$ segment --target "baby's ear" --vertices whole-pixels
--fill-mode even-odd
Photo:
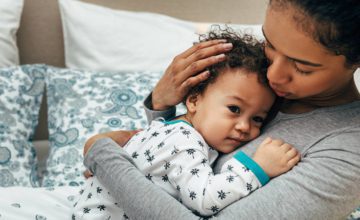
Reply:
[[[186,104],[187,110],[189,113],[195,113],[196,111],[196,110],[198,99],[199,94],[192,94],[188,96],[186,100]]]

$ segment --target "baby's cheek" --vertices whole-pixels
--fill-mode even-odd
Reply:
[[[251,133],[252,133],[250,136],[250,140],[252,140],[256,138],[260,135],[260,128],[256,127],[257,128],[253,128]]]

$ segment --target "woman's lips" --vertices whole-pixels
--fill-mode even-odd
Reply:
[[[278,96],[283,97],[289,96],[291,93],[287,92],[285,92],[278,90],[276,86],[270,83],[270,85],[273,90]]]
[[[290,95],[290,93],[286,92],[279,91],[274,89],[274,91],[277,95],[281,97],[285,97]]]

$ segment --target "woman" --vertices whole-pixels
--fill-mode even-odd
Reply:
[[[254,152],[254,147],[268,136],[280,138],[296,147],[302,153],[302,161],[289,172],[274,179],[266,186],[222,210],[215,219],[344,219],[360,202],[360,95],[354,83],[354,72],[360,65],[360,34],[358,30],[360,26],[360,3],[356,0],[321,0],[317,1],[305,0],[270,0],[263,28],[263,32],[266,39],[266,54],[271,63],[267,75],[271,86],[278,96],[284,97],[285,101],[278,116],[265,128],[263,135],[239,149],[251,156]],[[197,219],[199,218],[166,193],[146,179],[131,162],[131,158],[110,139],[103,138],[99,140],[91,139],[85,147],[85,163],[108,188],[131,219]],[[176,57],[146,102],[150,119],[160,116],[167,118],[174,116],[174,105],[180,102],[189,89],[208,77],[208,72],[201,72],[203,68],[227,58],[223,53],[231,49],[231,45],[220,41],[211,41],[198,44]],[[116,142],[122,146],[133,133],[127,132],[120,132]],[[233,155],[224,155],[217,163],[215,169],[220,170],[222,164]]]

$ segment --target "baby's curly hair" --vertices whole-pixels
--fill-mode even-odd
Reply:
[[[237,33],[229,27],[221,28],[219,25],[211,26],[210,32],[199,36],[200,43],[201,42],[219,39],[225,39],[228,43],[232,43],[233,47],[232,50],[226,53],[226,60],[208,67],[210,75],[206,80],[193,87],[183,99],[183,102],[186,106],[186,101],[189,96],[195,96],[203,93],[208,85],[215,82],[217,78],[225,68],[243,68],[249,74],[257,74],[259,82],[270,88],[266,75],[269,64],[268,60],[265,55],[264,48],[264,43],[258,40],[253,35]],[[282,104],[283,100],[281,97],[276,96],[276,99],[265,120],[263,126],[269,123],[277,114]]]
[[[264,47],[263,43],[257,40],[254,36],[247,34],[243,34],[235,32],[234,30],[227,26],[224,28],[218,25],[216,25],[211,27],[209,33],[200,35],[199,40],[201,42],[219,39],[225,39],[228,43],[232,43],[233,47],[231,51],[225,53],[227,59],[223,61],[208,67],[206,70],[210,71],[210,76],[204,81],[193,87],[184,98],[183,103],[186,103],[186,99],[190,96],[202,94],[210,83],[214,83],[223,70],[227,68],[243,68],[251,74],[256,73],[260,82],[267,86],[268,82],[266,75],[268,65],[268,61],[265,55],[264,51]]]

